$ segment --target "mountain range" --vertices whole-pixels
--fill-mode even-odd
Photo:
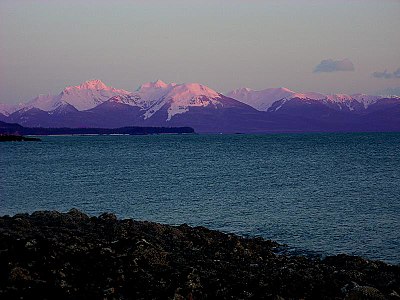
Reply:
[[[109,87],[99,80],[89,80],[77,86],[67,87],[57,95],[41,95],[27,102],[16,105],[0,104],[0,121],[15,123],[30,127],[115,128],[130,126],[151,126],[174,127],[190,126],[198,132],[215,133],[309,132],[356,131],[400,131],[400,96],[376,96],[360,94],[351,95],[339,94],[328,95],[314,92],[298,93],[286,88],[273,88],[257,91],[246,88],[240,88],[224,94],[218,92],[204,85],[196,83],[181,84],[173,83],[168,84],[160,80],[143,84],[136,91],[130,92],[125,90]]]

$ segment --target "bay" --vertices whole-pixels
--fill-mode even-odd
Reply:
[[[185,223],[250,236],[259,236],[288,244],[292,252],[325,255],[344,253],[363,256],[396,264],[400,263],[400,151],[400,133],[356,133],[346,134],[332,133],[326,134],[228,135],[165,135],[143,136],[80,136],[42,137],[42,142],[0,143],[0,215],[41,210],[67,211],[75,207],[91,215],[97,215],[106,211],[115,213],[118,217],[172,224]]]

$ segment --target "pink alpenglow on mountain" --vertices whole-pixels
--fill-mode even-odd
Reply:
[[[147,110],[144,115],[145,119],[149,118],[158,111],[163,108],[167,108],[168,115],[167,120],[171,120],[174,115],[184,113],[189,110],[190,107],[204,107],[210,105],[217,105],[219,102],[215,100],[221,97],[217,92],[203,85],[195,83],[185,84],[175,84],[177,83],[166,84],[158,80],[155,84],[144,84],[135,94],[143,100],[142,107]]]
[[[45,111],[52,111],[64,103],[67,103],[73,106],[78,110],[81,111],[90,109],[106,101],[112,97],[119,95],[127,95],[130,93],[124,90],[106,86],[101,80],[89,80],[77,86],[70,86],[65,88],[60,94],[55,96],[49,95],[40,95],[28,103],[27,106],[38,108]]]
[[[118,102],[140,107],[144,112],[144,119],[151,118],[156,113],[161,110],[167,110],[167,121],[177,114],[185,113],[191,107],[203,107],[209,105],[213,105],[220,104],[215,100],[221,97],[221,95],[215,91],[203,85],[196,83],[182,84],[172,83],[168,84],[160,80],[153,82],[149,82],[142,85],[134,92],[128,95],[118,96]],[[113,99],[115,102],[116,98]]]

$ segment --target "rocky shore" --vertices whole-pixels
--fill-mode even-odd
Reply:
[[[90,217],[77,210],[73,209],[67,213],[51,211],[40,211],[30,214],[18,214],[12,217],[6,216],[0,217],[0,299],[400,299],[400,267],[352,256],[342,255],[327,257],[321,260],[297,256],[280,255],[276,253],[277,243],[259,238],[251,239],[210,230],[203,227],[173,226],[130,220],[119,220],[112,214],[106,213],[96,217]]]

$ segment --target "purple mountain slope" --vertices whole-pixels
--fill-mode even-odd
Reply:
[[[52,127],[53,125],[51,119],[50,113],[44,111],[37,108],[24,108],[13,113],[7,117],[6,122],[11,123],[17,123],[23,126],[46,127]]]
[[[19,111],[12,114],[7,118],[7,122],[17,123],[27,127],[85,127],[86,121],[82,116],[79,111],[70,105],[66,105],[58,108],[56,110],[49,112],[44,111],[37,108],[23,109],[25,110]]]
[[[9,118],[5,115],[0,113],[0,121],[6,122],[5,121]]]
[[[363,124],[368,124],[368,128],[371,128],[372,131],[400,131],[400,101],[392,98],[384,98],[386,99],[381,99],[374,104],[369,107],[369,113],[362,116],[361,118]]]
[[[327,105],[316,100],[307,100],[295,98],[287,101],[282,100],[274,103],[267,113],[284,117],[292,116],[293,117],[301,117],[311,122],[319,122],[321,131],[400,131],[400,103],[399,99],[381,99],[365,108],[357,110],[340,109]]]
[[[144,123],[149,126],[182,126],[181,124],[195,128],[196,132],[203,133],[251,133],[274,132],[295,132],[299,131],[299,127],[304,128],[309,127],[312,131],[319,127],[317,124],[309,124],[301,117],[282,118],[262,112],[258,111],[251,107],[238,101],[221,95],[220,101],[221,105],[217,107],[211,105],[203,107],[191,107],[183,114],[179,114],[167,121],[168,111],[168,106],[161,109],[151,118]]]
[[[93,128],[117,128],[127,126],[142,126],[142,117],[139,109],[125,104],[116,103],[107,101],[92,109],[84,111],[78,111],[73,106],[63,107],[63,109],[58,108],[54,111],[48,112],[35,108],[29,109],[23,112],[18,111],[14,113],[7,118],[7,121],[17,123],[29,127],[59,127],[82,128],[90,127]]]
[[[107,128],[117,128],[127,126],[143,126],[143,113],[139,107],[133,106],[127,104],[116,102],[111,99],[89,110],[81,112],[87,119],[91,120],[88,127]]]

